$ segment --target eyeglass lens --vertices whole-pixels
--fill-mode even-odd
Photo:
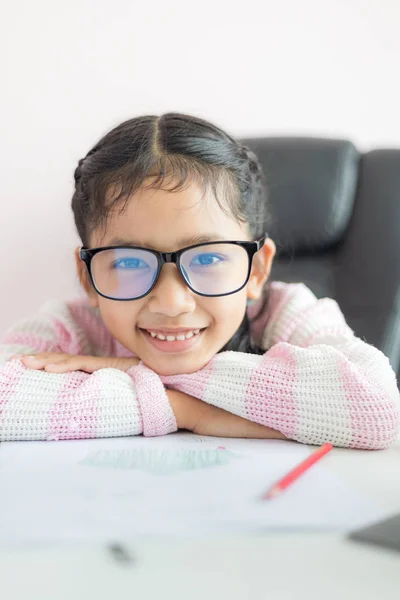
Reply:
[[[181,254],[181,267],[184,278],[194,291],[204,295],[216,296],[234,292],[242,287],[248,274],[249,260],[247,251],[241,245],[229,244],[211,244],[189,249]],[[158,263],[156,255],[148,251],[129,247],[105,250],[94,255],[91,265],[93,280],[99,292],[106,296],[117,299],[137,298],[146,294],[153,284],[157,273]]]

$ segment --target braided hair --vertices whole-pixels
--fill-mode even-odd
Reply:
[[[223,211],[247,226],[251,239],[257,239],[265,233],[270,219],[267,203],[265,182],[261,166],[256,155],[247,147],[216,126],[200,118],[178,113],[167,113],[161,116],[148,115],[131,119],[120,124],[104,135],[78,164],[74,172],[75,188],[71,204],[78,233],[84,246],[88,246],[91,234],[99,227],[105,227],[110,212],[118,206],[123,211],[130,197],[143,183],[148,176],[153,176],[150,188],[163,188],[171,182],[175,183],[168,191],[180,190],[191,180],[197,180],[205,190],[211,187],[214,197]],[[264,352],[250,337],[250,321],[247,313],[236,332],[220,352],[229,350],[260,354]],[[259,318],[268,304],[268,283],[264,289],[259,311],[252,320]]]

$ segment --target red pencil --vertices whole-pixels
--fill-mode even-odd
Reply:
[[[262,497],[263,500],[267,499],[271,499],[277,496],[288,487],[313,465],[318,461],[334,447],[331,443],[326,443],[315,451],[280,480],[271,487]]]

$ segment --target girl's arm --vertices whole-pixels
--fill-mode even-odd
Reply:
[[[177,430],[176,420],[163,385],[158,376],[144,365],[134,366],[126,372],[112,368],[101,369],[92,374],[79,371],[57,374],[29,369],[18,358],[0,364],[0,441],[23,440],[52,440],[94,438],[144,434],[148,436],[163,435]]]
[[[177,430],[177,423],[164,387],[158,375],[141,363],[125,372],[114,368],[105,368],[90,374],[80,371],[59,374],[25,368],[20,359],[10,359],[11,355],[44,352],[67,352],[79,354],[91,350],[89,341],[73,320],[66,304],[58,302],[44,306],[34,318],[27,319],[12,328],[3,339],[0,348],[0,441],[17,440],[52,440],[120,436],[143,434],[149,436],[166,434]]]
[[[219,353],[201,370],[191,374],[160,377],[167,386],[186,393],[229,412],[281,432],[288,438],[309,444],[319,444],[330,442],[337,446],[370,449],[385,448],[396,439],[399,426],[399,394],[394,373],[386,356],[376,348],[355,337],[345,320],[336,302],[327,298],[318,300],[303,284],[286,285],[286,300],[279,302],[275,300],[276,310],[271,315],[264,333],[264,342],[268,339],[273,345],[263,356],[234,352]]]
[[[182,392],[170,389],[166,391],[175,415],[177,422],[179,428],[188,430],[201,435],[237,438],[268,439],[286,439],[286,436],[272,428],[255,423],[197,399]]]

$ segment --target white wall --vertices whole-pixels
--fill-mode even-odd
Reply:
[[[0,247],[0,333],[19,318],[33,314],[48,297],[69,297],[78,291],[73,260],[73,247],[78,244],[70,209],[75,164],[105,132],[123,120],[145,113],[159,114],[171,110],[193,113],[213,121],[235,135],[290,134],[344,137],[351,139],[362,149],[400,145],[399,103],[400,5],[396,0],[253,0],[242,1],[222,0],[136,2],[132,0],[69,0],[62,3],[53,0],[15,1],[3,5],[0,27],[1,84],[0,99],[1,146]]]

